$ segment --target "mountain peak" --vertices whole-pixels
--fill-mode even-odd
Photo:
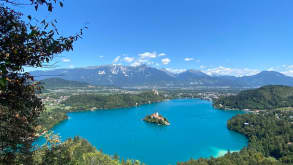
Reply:
[[[208,75],[199,70],[195,70],[191,69],[188,70],[179,74],[183,75],[186,74],[190,75],[199,76],[207,77]]]
[[[279,72],[273,71],[263,71],[259,73],[254,76],[284,76],[285,78],[285,75]]]

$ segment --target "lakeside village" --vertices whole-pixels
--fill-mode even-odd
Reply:
[[[83,94],[95,94],[99,95],[120,94],[135,94],[143,92],[144,91],[133,91],[116,89],[116,90],[112,89],[107,91],[94,90],[90,91],[86,89],[67,89],[49,90],[45,92],[37,95],[39,96],[37,97],[41,98],[43,103],[47,106],[56,106],[61,104],[65,101],[71,96]],[[155,89],[151,89],[155,96],[156,95],[162,94],[165,98],[199,98],[205,100],[212,101],[219,98],[219,97],[235,95],[235,93],[231,92],[226,92],[210,91],[204,92],[206,91],[167,91],[159,91]]]

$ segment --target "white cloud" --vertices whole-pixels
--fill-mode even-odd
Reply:
[[[165,58],[161,60],[162,64],[166,65],[170,63],[172,61],[168,58]]]
[[[73,65],[69,65],[69,69],[70,67],[71,69],[76,67]]]
[[[188,69],[178,69],[170,68],[166,68],[167,71],[174,73],[181,73],[187,70]]]
[[[62,62],[67,62],[65,63],[72,61],[70,59],[66,58],[62,58]]]
[[[281,73],[286,75],[289,76],[293,77],[293,70],[289,70],[285,71],[281,72]]]
[[[99,56],[99,58],[104,58],[104,56]]]
[[[126,57],[122,58],[125,59],[123,60],[129,63],[133,62],[134,60],[134,58],[132,57]]]
[[[220,75],[235,76],[239,77],[244,76],[249,76],[254,75],[260,72],[260,71],[256,69],[252,69],[244,68],[243,69],[237,68],[231,68],[220,66],[219,67],[206,69],[207,70],[203,70],[203,72],[209,75]]]
[[[285,75],[293,77],[293,65],[282,65],[282,68],[280,73],[285,74]]]
[[[275,67],[271,67],[266,70],[268,71],[276,71],[276,68]]]
[[[184,58],[185,61],[193,61],[195,59],[193,58]]]
[[[144,64],[158,66],[160,65],[155,61],[153,61],[154,59],[158,57],[162,57],[168,55],[165,53],[161,53],[157,54],[156,52],[143,52],[145,53],[138,54],[138,56],[137,58],[131,57],[124,57],[123,60],[129,63],[131,63],[130,66],[138,66]],[[166,58],[165,58],[161,60],[162,63],[166,65],[167,64],[171,61],[170,59]]]
[[[113,61],[113,63],[116,63],[120,60],[120,56],[117,56]]]
[[[146,52],[138,55],[142,58],[156,58],[157,56],[156,52],[150,53],[152,52]]]
[[[138,62],[140,61],[136,61],[132,63],[131,62],[130,66],[135,66],[133,67],[139,66],[143,63]]]
[[[148,60],[150,59],[140,59],[142,58],[136,60],[130,65],[133,66],[138,66],[143,64],[147,64],[150,65],[154,63],[154,62]]]
[[[200,69],[205,69],[206,67],[207,66],[201,65],[200,64]]]

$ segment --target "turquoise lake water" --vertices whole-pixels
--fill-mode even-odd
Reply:
[[[171,164],[175,165],[179,161],[186,161],[192,158],[196,159],[201,157],[220,156],[224,154],[227,150],[234,151],[238,151],[247,145],[247,139],[243,136],[235,132],[227,130],[227,120],[234,116],[244,112],[238,111],[220,111],[213,108],[211,102],[198,99],[180,99],[173,100],[131,108],[127,108],[111,110],[88,111],[84,112],[68,113],[69,119],[59,124],[53,129],[55,133],[60,134],[62,141],[70,137],[79,136],[85,138],[98,149],[102,149],[104,153],[111,154],[117,154],[124,159],[129,158],[139,160],[149,165],[164,165]],[[158,112],[169,120],[171,124],[170,126],[162,126],[146,123],[142,120],[145,116],[153,113]]]

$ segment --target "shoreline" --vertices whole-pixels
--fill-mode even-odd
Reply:
[[[149,103],[146,103],[148,104],[143,104],[135,106],[122,107],[118,107],[109,109],[105,109],[99,108],[101,109],[96,109],[90,110],[92,109],[81,110],[77,110],[65,112],[67,117],[63,120],[55,124],[52,128],[51,128],[47,130],[51,130],[53,129],[60,124],[65,121],[70,119],[70,117],[66,114],[70,113],[81,112],[87,112],[91,111],[92,112],[101,110],[106,111],[110,111],[120,109],[132,108],[140,106],[148,105]],[[174,98],[172,99],[165,99],[161,101],[155,102],[150,103],[151,104],[153,104],[165,102],[175,100],[187,100],[189,99],[194,100],[198,100],[209,101],[211,104],[212,102],[213,101],[199,98]],[[224,156],[229,150],[222,149],[218,149],[216,147],[213,153],[209,158],[213,157],[216,158]],[[234,152],[240,152],[244,147],[239,150],[230,150],[231,153]],[[226,127],[229,131],[233,131],[234,130],[229,129],[226,125]],[[40,138],[41,138],[41,136],[35,140],[35,142]],[[238,132],[236,133],[238,133],[246,137],[247,138],[246,136]],[[214,106],[212,107],[215,109],[217,109]],[[248,142],[246,145],[247,145],[250,143]],[[228,121],[229,120],[225,121],[228,122]],[[235,132],[237,131],[234,131]]]
[[[112,108],[98,108],[94,107],[90,108],[84,108],[84,110],[81,109],[83,108],[79,108],[71,109],[66,111],[62,111],[62,113],[65,113],[66,117],[65,119],[61,120],[55,124],[50,128],[47,129],[50,130],[52,129],[59,124],[69,119],[67,113],[84,112],[88,112],[89,111],[93,112],[97,111],[102,110],[110,111],[123,108],[132,108],[147,105],[151,104],[164,102],[172,100],[181,99],[197,99],[205,101],[207,101],[211,102],[212,105],[215,110],[230,111],[242,111],[249,112],[253,112],[255,111],[248,110],[230,109],[220,109],[216,107],[213,105],[213,101],[211,100],[198,97],[199,98],[191,97],[178,97],[170,99],[166,99],[159,101],[157,101],[149,103],[137,105],[131,106],[123,106]]]
[[[61,111],[61,113],[65,113],[65,117],[66,116],[63,120],[61,120],[53,125],[52,127],[48,128],[45,129],[51,130],[52,129],[61,123],[69,119],[68,113],[83,112],[89,112],[89,111],[93,112],[101,110],[112,111],[118,109],[127,108],[131,108],[147,105],[152,104],[159,103],[172,100],[173,99],[165,99],[161,101],[157,101],[149,103],[137,105],[131,106],[123,106],[107,109],[109,108],[98,108],[94,107],[90,108],[85,108],[83,111],[81,108],[75,109],[71,109],[67,111]]]

